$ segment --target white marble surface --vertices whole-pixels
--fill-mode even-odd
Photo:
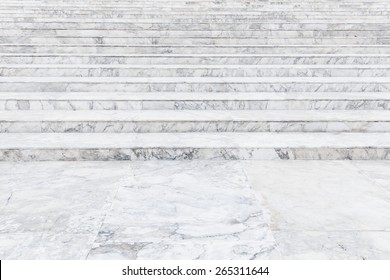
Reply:
[[[159,84],[186,83],[203,84],[212,83],[253,84],[272,83],[270,84],[287,83],[295,83],[314,84],[318,83],[331,84],[366,83],[379,83],[388,84],[390,83],[387,77],[306,77],[27,77],[0,77],[0,83],[27,83],[38,83],[101,83],[122,84],[120,83],[136,84],[161,83]]]
[[[1,195],[0,222],[0,259],[82,259],[86,257],[107,211],[120,185],[122,178],[128,174],[130,166],[114,162],[101,165],[94,163],[66,163],[53,162],[42,164],[0,164],[0,190]]]
[[[275,110],[173,110],[78,110],[74,111],[58,110],[32,110],[26,111],[22,110],[0,111],[0,133],[65,133],[69,132],[86,133],[142,133],[207,132],[357,132],[361,133],[374,132],[390,132],[390,111],[386,110]]]
[[[274,250],[274,241],[263,215],[262,210],[253,193],[239,162],[214,163],[210,162],[193,162],[189,163],[175,162],[166,162],[162,164],[155,162],[146,162],[141,164],[131,164],[133,177],[132,181],[119,190],[117,195],[96,239],[95,244],[89,255],[93,259],[105,257],[105,252],[113,248],[121,259],[129,257],[127,248],[133,247],[134,255],[144,259],[163,258],[176,256],[186,258],[182,252],[187,252],[188,256],[195,259],[205,259],[224,258],[245,259],[249,259],[267,256]],[[225,174],[231,174],[225,178]]]
[[[362,54],[369,55],[388,54],[390,49],[387,45],[336,45],[332,44],[324,46],[308,45],[288,45],[284,46],[280,45],[237,45],[233,46],[221,45],[212,46],[202,45],[197,46],[187,45],[179,46],[147,45],[116,45],[102,46],[94,44],[86,45],[65,45],[57,44],[48,46],[39,44],[17,44],[13,45],[7,44],[0,44],[0,53],[23,52],[27,53],[74,54],[86,53],[91,52],[108,55],[115,54],[159,54],[163,53],[180,54],[227,54],[268,54],[292,53],[299,54],[328,54],[332,53],[345,54]],[[57,17],[55,20],[58,21]]]
[[[388,189],[390,182],[389,161],[356,161],[350,162],[328,161],[304,161],[282,162],[258,161],[160,161],[156,162],[90,162],[0,163],[0,258],[5,259],[350,259],[390,259],[390,193]]]
[[[27,112],[21,111],[0,111],[0,122],[14,122],[18,121],[22,122],[51,121],[105,121],[109,122],[132,121],[169,121],[173,122],[228,121],[241,121],[245,122],[256,121],[261,121],[278,122],[282,123],[292,121],[316,122],[321,121],[344,122],[368,122],[372,121],[377,122],[383,121],[390,122],[390,111],[384,110],[364,110],[360,111],[350,110],[320,110],[322,111],[314,110],[309,111],[297,110],[265,110],[261,111],[241,110],[208,110],[204,111],[186,110],[173,111],[165,110],[133,110],[129,111],[119,110],[92,110],[86,111],[82,110],[72,111],[56,111],[31,111]]]
[[[275,243],[262,211],[239,162],[199,162],[129,163],[62,163],[54,162],[42,164],[0,163],[2,192],[7,194],[3,199],[0,215],[0,258],[13,259],[40,258],[69,259],[88,258],[93,259],[122,258],[141,259],[168,258],[201,259],[236,259],[265,258],[275,254]],[[224,179],[226,173],[232,175]]]
[[[138,92],[133,93],[129,92],[114,92],[110,91],[104,92],[19,92],[3,92],[0,92],[0,100],[11,100],[15,99],[30,100],[39,100],[43,99],[52,100],[95,100],[99,101],[104,100],[121,101],[125,100],[146,101],[155,101],[159,100],[170,101],[168,100],[177,101],[181,100],[188,101],[194,101],[231,100],[243,100],[254,101],[259,100],[263,101],[272,100],[340,100],[390,100],[390,95],[386,92],[297,92],[214,92],[211,94],[207,92],[152,92],[147,94]]]
[[[390,232],[386,231],[373,231],[273,231],[273,235],[277,242],[281,257],[277,257],[278,259],[317,260],[390,260]]]
[[[366,148],[370,147],[389,148],[390,144],[390,133],[318,133],[209,133],[153,133],[137,134],[129,133],[115,134],[93,133],[94,134],[60,133],[53,134],[47,133],[42,133],[38,135],[26,133],[5,134],[0,135],[0,149],[19,148],[89,148],[133,148],[140,147],[149,148],[158,147],[177,148],[184,147],[207,148],[272,148],[297,148],[301,147],[316,148],[327,147],[344,148],[353,147]]]
[[[271,221],[270,226],[278,245],[282,258],[293,259],[390,259],[390,191],[382,185],[390,183],[390,162],[360,161],[345,162],[335,161],[317,161],[309,162],[305,161],[283,162],[243,161],[249,179],[263,206],[267,209]]]
[[[151,92],[147,94],[123,92],[0,92],[0,110],[6,111],[25,110],[123,110],[209,110],[213,111],[218,110],[350,110],[390,110],[390,96],[385,92],[321,92],[309,93],[301,92],[297,93],[291,92],[223,92],[219,93],[195,92]]]
[[[4,133],[0,135],[0,161],[46,161],[59,160],[63,161],[76,160],[192,160],[227,160],[250,159],[267,160],[308,159],[312,160],[319,159],[352,159],[356,160],[371,159],[389,159],[389,133],[383,133],[259,133],[253,132],[247,133],[210,132],[206,133],[38,133]]]
[[[41,53],[37,54],[33,53],[1,53],[0,62],[5,63],[54,64],[63,63],[62,65],[77,63],[91,65],[104,63],[107,66],[111,64],[117,65],[126,64],[139,64],[143,63],[147,65],[159,64],[192,65],[190,64],[207,65],[222,64],[229,65],[265,65],[272,64],[281,65],[285,64],[292,65],[325,65],[323,64],[342,65],[346,64],[351,66],[364,65],[377,65],[390,63],[390,56],[387,54],[324,54],[261,54],[248,54],[242,53],[232,54],[226,53],[221,55],[217,53],[212,54],[208,53],[204,54],[195,53],[187,54],[144,54],[117,54],[113,53],[101,54],[97,53],[89,54],[76,53],[72,54],[60,53]],[[194,24],[185,26],[188,28]]]
[[[0,76],[55,77],[160,77],[247,77],[351,77],[386,77],[390,76],[390,67],[386,65],[317,65],[315,66],[295,64],[291,65],[193,65],[153,65],[146,64],[142,65],[124,64],[63,64],[11,64],[9,65],[0,65]]]
[[[5,0],[0,2],[0,112],[0,151],[0,160],[19,161],[18,163],[0,162],[0,259],[376,259],[390,259],[389,162],[353,162],[279,161],[286,159],[390,159],[389,109],[390,73],[390,23],[387,1],[278,1],[142,1],[97,1]],[[125,162],[19,162],[51,160],[129,160]],[[240,159],[270,159],[278,161],[241,162]],[[122,125],[126,122],[143,121],[144,125]],[[186,160],[212,159],[214,161],[179,161]],[[169,159],[173,161],[132,161]]]

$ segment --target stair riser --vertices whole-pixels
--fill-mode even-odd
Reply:
[[[328,122],[318,122],[314,121],[308,122],[287,122],[237,121],[184,121],[125,121],[66,121],[50,122],[46,121],[38,122],[26,122],[22,121],[16,122],[12,122],[0,121],[0,133],[153,133],[202,132],[386,132],[390,130],[390,122],[383,122],[379,121],[371,122],[367,121],[363,122],[350,122],[346,121]]]
[[[0,44],[89,44],[108,45],[112,44],[145,45],[213,45],[275,45],[279,44],[286,45],[319,45],[324,44],[347,45],[351,44],[364,45],[370,44],[383,45],[390,44],[390,37],[376,38],[377,37],[363,38],[346,38],[342,37],[326,38],[315,38],[311,37],[303,38],[222,38],[215,37],[211,38],[170,37],[155,37],[119,38],[97,37],[93,38],[69,37],[35,37],[0,37]]]
[[[330,24],[339,24],[345,22],[345,17],[348,17],[348,23],[368,23],[366,22],[382,24],[389,24],[388,16],[362,16],[354,16],[346,14],[341,16],[315,17],[310,16],[305,18],[290,17],[282,16],[276,16],[260,17],[258,16],[242,18],[226,18],[222,16],[216,17],[198,17],[200,18],[187,17],[179,18],[181,17],[161,18],[150,17],[142,18],[131,18],[127,17],[118,19],[117,16],[103,16],[92,18],[87,18],[84,16],[79,15],[75,16],[65,16],[67,15],[60,16],[46,17],[34,15],[18,17],[8,17],[5,15],[1,17],[0,21],[3,22],[27,23],[40,22],[79,22],[84,23],[93,22],[108,22],[143,23],[162,23],[166,24],[179,23],[192,23],[196,24],[201,23],[251,23],[288,23],[294,21],[303,21],[306,23],[313,23],[324,22]]]
[[[289,12],[295,14],[329,14],[333,13],[338,14],[348,13],[348,10],[338,7],[326,6],[305,6],[301,7],[285,6],[269,8],[264,5],[253,5],[249,6],[243,5],[215,6],[205,5],[198,5],[194,11],[194,7],[182,5],[175,5],[168,7],[164,5],[158,7],[149,4],[142,6],[138,5],[124,6],[94,6],[92,9],[91,6],[36,6],[34,7],[25,5],[21,6],[13,5],[0,6],[1,12],[18,14],[21,10],[25,14],[37,13],[54,14],[58,13],[63,14],[117,14],[121,15],[132,14],[155,14],[159,12],[163,12],[168,14],[187,13],[193,13],[197,14],[202,12],[212,14],[227,14],[231,15],[242,14],[257,14],[261,8],[262,14],[286,14]],[[384,6],[375,6],[368,10],[364,7],[357,6],[349,9],[350,14],[377,15],[386,15],[388,12],[388,7]],[[257,11],[253,10],[257,7]]]
[[[294,21],[290,19],[277,18],[263,19],[233,19],[211,18],[207,18],[197,19],[189,17],[187,18],[153,19],[139,19],[117,18],[82,18],[38,17],[10,17],[4,16],[0,18],[0,22],[9,23],[78,23],[82,24],[87,23],[111,23],[144,24],[162,24],[166,25],[183,24],[240,24],[290,24]],[[376,24],[380,26],[390,24],[387,20],[381,19],[376,17],[369,20],[361,17],[356,18],[348,17],[348,21],[346,21],[344,16],[344,20],[340,18],[326,19],[308,19],[300,20],[300,22],[296,22],[293,24],[330,24],[335,25],[346,24],[357,24],[361,25],[368,24]]]
[[[340,1],[336,2],[322,1],[306,1],[304,2],[288,1],[279,2],[275,1],[260,1],[252,3],[252,4],[242,0],[231,1],[221,0],[205,0],[191,1],[185,2],[177,0],[161,1],[144,2],[141,0],[133,1],[129,4],[129,2],[124,0],[120,1],[112,0],[111,5],[115,4],[120,5],[135,5],[136,4],[142,6],[146,3],[157,5],[158,3],[162,4],[169,3],[171,7],[171,5],[181,5],[196,6],[200,3],[210,5],[214,4],[217,5],[235,4],[250,5],[266,5],[269,7],[275,7],[292,6],[297,7],[306,6],[327,5],[335,7],[354,6],[361,6],[370,7],[378,5],[384,5],[388,2],[384,1]],[[85,0],[87,1],[75,0],[71,0],[67,1],[63,0],[64,1],[56,1],[56,4],[67,6],[78,5],[86,5],[90,6],[91,4],[99,6],[104,5],[102,6],[109,5],[106,1],[92,0],[94,1]],[[28,4],[43,5],[52,5],[54,6],[51,0],[41,0],[37,1],[24,1],[22,2]],[[20,5],[21,1],[7,1],[1,2],[5,5]]]
[[[142,17],[175,17],[173,18],[188,16],[195,17],[220,17],[243,18],[257,16],[262,17],[266,16],[291,17],[328,16],[338,16],[350,14],[354,16],[387,16],[389,13],[389,7],[379,7],[368,9],[361,8],[355,9],[342,9],[338,8],[334,9],[325,7],[319,8],[305,8],[301,9],[284,7],[280,9],[276,9],[262,8],[254,9],[238,7],[227,8],[223,7],[210,8],[196,7],[180,7],[168,9],[164,7],[142,8],[135,7],[120,9],[112,9],[108,8],[102,9],[84,9],[80,8],[70,9],[50,9],[40,8],[36,9],[20,8],[0,8],[0,14],[13,15],[17,16],[21,15],[26,16],[38,15],[51,16],[81,16],[96,17],[113,16],[121,18],[133,17],[137,18]]]
[[[128,13],[138,12],[136,13],[150,12],[155,13],[159,11],[170,13],[183,12],[219,12],[235,14],[236,13],[254,13],[261,11],[270,13],[275,12],[283,13],[287,12],[300,13],[309,13],[330,12],[341,13],[349,11],[355,13],[370,13],[387,12],[388,6],[380,4],[371,5],[369,9],[362,5],[338,5],[336,6],[327,4],[307,5],[306,4],[300,5],[275,5],[270,7],[265,3],[243,3],[231,2],[228,6],[226,3],[197,2],[195,7],[186,3],[169,2],[159,5],[153,1],[150,3],[128,3],[127,5],[119,4],[115,5],[108,3],[104,5],[53,5],[53,3],[43,4],[12,4],[12,3],[0,5],[0,10],[13,12],[17,10],[22,10],[27,13],[38,12],[47,12],[68,13],[73,12],[82,13],[87,12]]]
[[[202,45],[196,46],[152,46],[148,45],[142,46],[116,46],[108,45],[104,46],[100,45],[72,45],[68,46],[54,45],[49,46],[31,45],[13,45],[8,44],[4,45],[0,45],[0,53],[42,53],[51,54],[51,53],[60,54],[124,54],[128,55],[133,54],[219,54],[217,55],[228,54],[230,55],[235,54],[295,54],[293,55],[302,54],[362,54],[366,55],[371,54],[390,54],[390,47],[385,45],[379,46],[342,46],[344,45],[328,47],[330,46],[271,46],[206,46]]]
[[[36,101],[22,100],[11,100],[9,101],[0,101],[0,110],[4,111],[23,110],[116,110],[390,110],[390,101],[376,100],[372,101],[364,100],[342,101],[334,100],[308,101],[307,100],[287,101],[259,101],[255,100],[243,101],[95,101],[91,100],[87,101],[69,100],[65,101],[49,100]]]
[[[143,56],[139,57],[113,56],[107,56],[81,55],[77,56],[67,55],[61,56],[51,55],[53,56],[41,55],[32,56],[21,54],[12,55],[8,54],[6,55],[0,55],[0,64],[131,64],[140,65],[144,64],[167,65],[172,64],[179,65],[183,64],[188,65],[198,64],[203,65],[267,65],[274,64],[281,65],[308,64],[315,65],[319,64],[323,65],[328,64],[330,69],[334,65],[340,65],[347,64],[351,65],[358,64],[370,65],[374,64],[385,65],[390,64],[390,56],[371,56],[367,57],[363,56],[327,56],[323,57],[307,56],[275,56],[267,57],[263,56],[233,57],[219,56],[217,55],[209,57],[198,57],[189,55],[184,57],[180,56]]]
[[[140,92],[155,92],[159,91],[166,92],[231,92],[235,91],[240,92],[331,92],[349,92],[368,91],[366,92],[390,91],[390,83],[313,83],[261,83],[257,84],[241,83],[237,84],[231,83],[200,83],[174,83],[170,84],[148,83],[112,83],[0,83],[0,90],[5,91],[25,92],[23,91],[48,92],[58,91],[61,92],[74,92],[81,91],[85,92],[98,91],[117,91]]]
[[[254,5],[262,5],[267,4],[267,6],[275,6],[277,7],[287,5],[291,5],[299,7],[308,5],[311,6],[320,5],[341,6],[364,6],[369,7],[377,5],[384,5],[388,2],[384,1],[347,1],[331,2],[324,0],[326,1],[314,1],[298,2],[294,1],[272,2],[259,1],[258,3],[254,3]],[[205,0],[191,1],[185,2],[178,0],[171,0],[167,1],[161,0],[157,0],[150,3],[156,4],[157,3],[162,3],[193,5],[198,5],[198,3],[202,3],[223,5],[228,4],[235,3],[239,3],[247,5],[247,1],[241,0],[234,0],[230,1],[222,0]],[[91,0],[82,1],[80,0],[65,0],[56,2],[57,3],[65,5],[76,5],[74,4],[83,5],[89,5],[93,4],[100,5],[107,5],[107,1]],[[53,4],[52,0],[39,0],[35,1],[27,1],[22,3],[37,4]],[[109,3],[112,3],[120,5],[124,4],[129,5],[128,1],[124,0],[120,1],[114,0]],[[7,1],[1,2],[7,4],[20,4],[20,1]],[[132,1],[132,5],[136,3],[142,6],[144,2],[142,0],[138,0],[133,2]]]
[[[5,77],[9,76],[46,77],[390,77],[390,67],[387,69],[358,69],[354,68],[346,69],[291,69],[285,68],[263,69],[247,69],[238,67],[233,69],[187,69],[183,68],[171,69],[152,69],[138,68],[131,69],[105,68],[95,69],[91,68],[79,69],[61,69],[55,68],[41,69],[31,68],[33,69],[7,68],[5,69],[0,67],[0,75]]]
[[[80,29],[85,30],[97,30],[93,32],[105,32],[106,36],[110,35],[112,31],[128,32],[141,31],[152,31],[156,32],[160,31],[203,31],[210,32],[210,30],[225,31],[233,32],[238,31],[280,31],[284,32],[293,31],[308,31],[318,33],[325,32],[325,34],[329,32],[336,32],[343,33],[347,31],[351,31],[356,34],[373,32],[374,35],[379,31],[384,31],[386,35],[390,28],[390,24],[382,23],[383,24],[357,23],[359,24],[347,23],[332,24],[322,23],[265,23],[244,23],[240,24],[216,23],[202,23],[182,24],[178,23],[174,24],[166,23],[167,24],[149,23],[111,23],[103,21],[90,23],[86,22],[20,22],[8,22],[0,20],[1,34],[8,34],[10,29],[17,28],[18,32],[25,33],[34,32],[41,29],[54,30],[50,32],[61,32],[74,32],[78,34],[86,31],[79,31]],[[21,30],[19,29],[32,29],[30,30]]]
[[[231,38],[242,37],[247,38],[251,37],[255,38],[262,37],[273,37],[297,39],[313,37],[319,39],[323,37],[349,38],[353,38],[357,37],[362,38],[385,37],[390,37],[390,30],[382,30],[374,31],[370,30],[366,31],[362,30],[353,30],[341,31],[337,30],[333,31],[329,30],[325,31],[308,31],[300,30],[296,31],[276,30],[267,31],[261,30],[252,31],[242,30],[204,30],[200,31],[194,30],[176,30],[172,31],[150,30],[68,30],[62,30],[46,29],[42,30],[32,30],[10,29],[0,29],[0,36],[16,41],[15,39],[19,37],[38,37],[45,37],[45,39],[52,37],[77,37],[90,39],[95,37],[110,38],[130,38],[155,37],[197,37],[201,38],[214,37],[226,37]]]
[[[284,11],[278,10],[271,10],[259,12],[249,12],[242,8],[237,7],[230,10],[226,10],[222,8],[214,8],[200,9],[195,12],[187,8],[180,8],[168,10],[161,8],[161,10],[155,9],[141,9],[135,8],[119,10],[108,9],[106,10],[103,9],[94,11],[88,10],[57,10],[37,9],[33,10],[19,9],[0,9],[0,15],[9,16],[13,14],[17,17],[28,17],[36,15],[47,17],[73,17],[102,18],[106,17],[113,18],[181,18],[185,15],[195,18],[202,18],[206,17],[213,18],[217,17],[236,18],[244,18],[258,16],[261,18],[272,17],[295,18],[322,17],[339,17],[349,15],[355,17],[366,17],[370,16],[375,17],[385,17],[389,16],[390,12],[388,8],[379,8],[376,10],[367,11],[362,9],[351,11],[343,11],[331,9],[319,9],[315,11],[309,9],[297,11],[297,10]],[[234,13],[235,9],[238,12]]]
[[[219,148],[167,148],[157,147],[154,148],[114,149],[68,149],[64,148],[42,149],[4,149],[0,150],[0,161],[52,161],[56,160],[63,161],[93,161],[126,160],[251,160],[351,160],[390,160],[390,148],[376,148],[372,147],[362,148],[331,148],[327,147],[314,149],[306,148],[271,148],[265,149],[251,148],[239,148],[235,149]]]
[[[325,18],[333,19],[348,16],[352,18],[364,18],[375,17],[377,20],[381,18],[388,19],[389,11],[370,11],[368,12],[362,11],[303,11],[299,12],[295,11],[275,11],[253,12],[236,12],[238,13],[200,11],[167,13],[156,11],[151,12],[151,11],[142,12],[132,11],[127,12],[119,11],[109,11],[105,12],[93,11],[39,11],[30,11],[17,10],[1,11],[0,9],[0,15],[20,17],[35,17],[35,16],[47,18],[82,18],[84,17],[92,19],[111,18],[140,19],[178,19],[191,17],[191,19],[201,19],[208,18],[212,19],[216,18],[225,19],[243,20],[250,19],[273,19],[277,18],[288,19],[302,19]]]

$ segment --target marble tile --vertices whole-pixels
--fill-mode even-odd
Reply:
[[[89,259],[102,258],[163,259],[168,258],[201,259],[260,258],[261,256],[273,254],[274,242],[260,206],[248,182],[239,162],[220,162],[198,161],[196,162],[166,162],[162,164],[154,162],[147,162],[131,164],[133,181],[120,188],[109,213],[99,232],[94,246],[89,255]],[[228,179],[225,174],[230,174]]]
[[[277,248],[281,255],[275,259],[390,259],[390,226],[388,217],[390,216],[390,192],[382,186],[384,182],[389,183],[389,176],[384,173],[388,166],[387,162],[377,162],[373,161],[357,162],[322,161],[267,162],[261,161],[244,161],[243,165],[254,188],[269,219],[272,232],[277,243]],[[376,175],[372,177],[362,173],[361,168]],[[375,179],[383,181],[376,182]]]
[[[241,260],[277,259],[281,258],[279,251],[274,249],[269,249],[275,247],[273,237],[269,231],[268,235],[263,236],[265,241],[257,242],[239,241],[235,242],[229,241],[218,241],[214,240],[206,241],[199,241],[165,242],[159,242],[115,243],[108,243],[102,246],[95,244],[88,256],[88,259],[97,260],[105,260],[109,259],[118,260],[180,260],[219,260],[224,259]]]
[[[390,193],[390,161],[371,161],[367,162],[363,161],[353,161],[352,164],[358,168],[360,173],[364,174],[365,175],[370,179],[374,181],[385,188],[383,189]]]
[[[274,238],[276,239],[280,256],[273,257],[276,259],[292,259],[315,260],[319,259],[330,260],[334,259],[339,260],[390,260],[390,232],[388,231],[309,231],[273,231]]]
[[[44,232],[39,233],[31,232],[29,233],[24,233],[0,234],[0,258],[10,260],[70,260],[85,259],[92,245],[94,236],[90,234],[74,234],[58,233],[56,234]]]
[[[50,162],[48,163],[14,163],[8,164],[0,163],[0,184],[2,205],[0,213],[0,234],[31,233],[38,233],[47,232],[53,234],[96,234],[104,218],[106,212],[119,186],[129,172],[129,166],[124,163],[117,162],[105,163],[79,162],[68,163]]]
[[[359,173],[358,169],[350,162],[328,161],[314,161],[310,163],[304,161],[284,162],[275,162],[249,161],[243,163],[254,189],[263,202],[264,207],[269,210],[272,218],[271,226],[272,230],[287,231],[354,231],[365,230],[390,231],[390,193],[366,177]]]

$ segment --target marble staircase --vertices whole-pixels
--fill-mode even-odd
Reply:
[[[112,0],[2,0],[0,4],[0,160],[134,160],[169,159],[390,159],[390,3],[386,0],[309,0],[305,1],[291,0],[195,0],[191,1],[171,0]]]

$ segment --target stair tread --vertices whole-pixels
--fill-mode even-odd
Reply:
[[[0,77],[0,83],[52,83],[54,82],[75,83],[79,82],[84,83],[159,83],[165,84],[170,83],[241,83],[247,84],[258,83],[320,83],[390,83],[389,77],[26,77],[13,77]]]
[[[358,122],[383,121],[390,122],[390,111],[384,110],[361,110],[357,111],[351,110],[323,110],[319,111],[315,110],[220,110],[178,110],[174,111],[164,110],[81,110],[73,111],[51,110],[46,111],[33,110],[29,111],[0,111],[0,122],[4,121],[15,122],[58,121],[74,121],[82,122],[91,121],[105,121],[109,122],[122,121],[141,121],[145,122],[162,121],[179,122],[183,121],[188,122],[215,121],[258,121],[287,122],[302,121],[306,122],[325,121],[341,122],[345,121],[354,122]]]
[[[284,69],[282,68],[291,69],[390,69],[390,64],[385,64],[381,65],[377,64],[362,65],[330,64],[270,64],[266,65],[260,64],[247,65],[241,64],[236,64],[232,65],[222,64],[207,65],[197,64],[186,65],[180,64],[0,64],[0,68],[35,69],[33,68],[46,69],[76,69],[80,68],[91,69],[99,68],[114,69],[138,69],[136,68],[145,69],[174,69],[178,68],[189,69],[263,69]]]
[[[0,100],[89,100],[128,100],[145,101],[150,100],[154,101],[163,100],[179,101],[194,100],[200,101],[205,100],[291,100],[378,100],[390,100],[390,92],[211,92],[132,92],[0,92]]]
[[[274,133],[236,133],[116,133],[85,133],[81,134],[77,133],[8,133],[0,134],[0,149],[14,149],[21,148],[44,149],[51,149],[84,148],[88,149],[99,148],[142,148],[158,147],[175,148],[186,148],[190,147],[199,148],[273,148],[294,147],[319,148],[323,147],[344,148],[359,147],[364,148],[371,147],[390,148],[390,133]]]
[[[27,53],[29,52],[18,53],[12,52],[14,53],[0,53],[0,57],[2,56],[7,57],[12,56],[28,57],[30,56],[35,57],[48,56],[53,57],[60,56],[69,57],[67,56],[76,57],[78,56],[83,57],[148,57],[162,57],[166,58],[173,57],[219,57],[223,58],[228,57],[258,58],[267,57],[331,57],[335,57],[339,58],[346,57],[390,57],[390,54],[381,53],[375,54],[334,54],[293,54],[243,54],[196,54],[198,53],[190,54],[171,54],[167,53],[161,54],[122,54],[106,53],[102,54],[96,53]]]

